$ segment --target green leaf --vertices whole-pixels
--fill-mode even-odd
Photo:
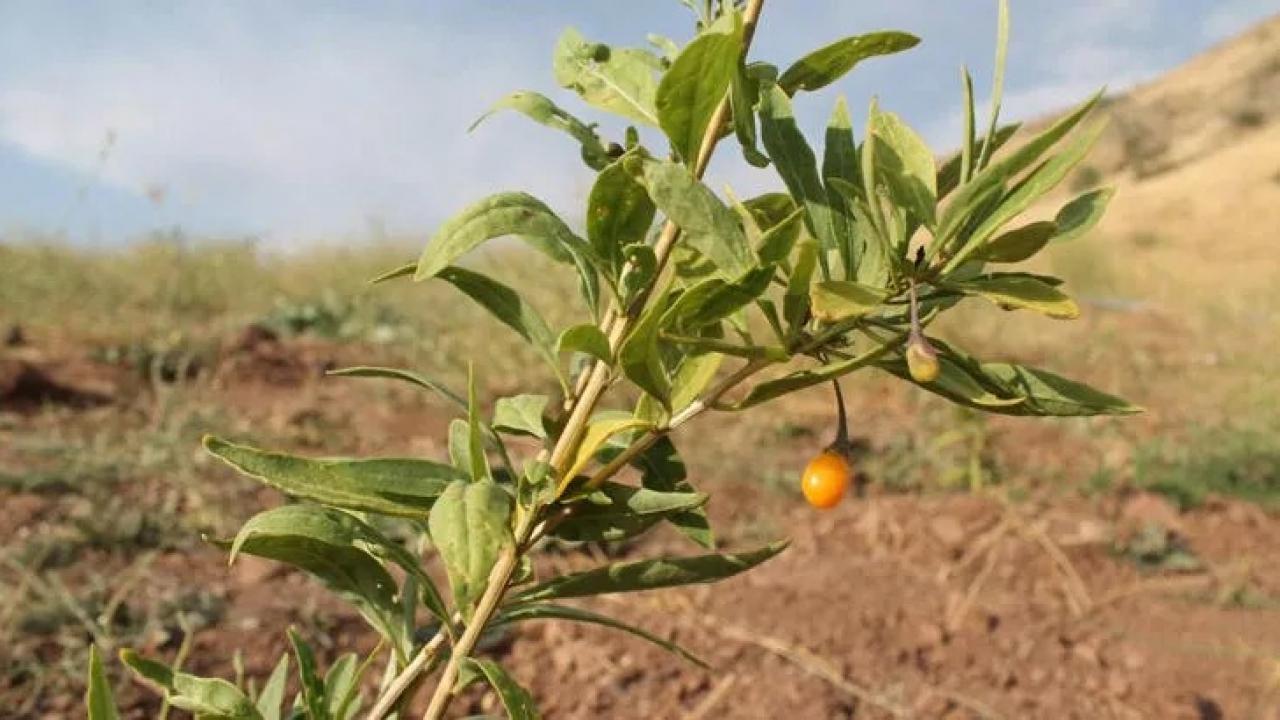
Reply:
[[[714,378],[721,364],[723,356],[715,353],[702,353],[685,356],[677,368],[672,381],[671,403],[673,411],[679,411],[693,403]]]
[[[718,278],[707,279],[689,288],[682,294],[665,314],[661,322],[662,326],[679,333],[691,333],[705,326],[719,321],[751,303],[767,290],[776,270],[773,265],[753,269],[731,282]]]
[[[977,166],[979,170],[984,168],[992,155],[993,150],[992,146],[995,135],[1002,102],[1009,36],[1009,11],[1008,0],[1000,0],[998,8],[998,22],[996,52],[994,67],[993,89],[987,134]]]
[[[832,217],[836,243],[846,278],[855,277],[857,269],[864,252],[853,230],[854,223],[850,201],[844,198],[843,194],[831,185],[834,177],[858,187],[861,178],[856,146],[852,131],[852,122],[844,97],[839,97],[826,128],[822,174],[826,184],[826,194],[832,210]]]
[[[514,92],[499,100],[483,115],[472,124],[468,131],[472,131],[491,115],[503,110],[514,110],[545,126],[562,131],[570,135],[580,143],[583,160],[591,168],[599,170],[610,162],[608,152],[592,128],[582,121],[562,109],[544,95],[534,91],[523,90]]]
[[[700,353],[714,353],[731,356],[752,359],[768,359],[777,362],[785,362],[790,357],[785,348],[777,346],[739,345],[714,338],[686,336],[663,333],[661,337],[665,341],[678,345],[687,346]]]
[[[490,196],[468,207],[441,226],[429,242],[419,260],[414,279],[419,281],[435,276],[452,264],[455,260],[488,240],[509,235],[521,237],[538,249],[559,262],[572,262],[574,252],[581,252],[586,243],[572,233],[562,220],[541,201],[524,192],[507,192]]]
[[[885,31],[843,38],[810,53],[796,62],[783,73],[778,83],[789,96],[800,90],[813,91],[831,84],[853,69],[860,61],[873,57],[897,53],[911,48],[919,43],[919,38],[903,32]]]
[[[257,699],[255,705],[263,720],[280,720],[288,676],[289,662],[288,655],[284,653],[273,670]]]
[[[778,86],[770,86],[761,93],[760,117],[763,143],[790,194],[805,208],[805,223],[810,232],[821,244],[824,251],[817,256],[825,277],[829,276],[826,263],[825,251],[837,248],[839,243],[830,201],[826,189],[818,175],[815,156],[797,125],[789,98]]]
[[[204,678],[172,670],[163,664],[140,657],[136,652],[126,649],[121,652],[121,660],[138,675],[159,687],[172,707],[190,712],[202,720],[263,720],[251,700],[233,684],[220,678]]]
[[[298,670],[301,700],[311,720],[316,720],[327,717],[323,679],[319,676],[317,666],[312,648],[294,628],[290,627],[286,633],[298,663]]]
[[[1003,363],[984,363],[981,368],[990,377],[1013,389],[1027,400],[1015,409],[1027,410],[1027,414],[1051,416],[1115,415],[1141,413],[1143,409],[1122,399],[1094,389],[1084,384],[1067,379],[1047,371],[1020,365]]]
[[[659,209],[683,231],[683,242],[711,260],[722,273],[729,277],[739,276],[755,266],[751,250],[736,216],[707,186],[694,178],[686,167],[670,162],[644,161],[639,163],[640,171],[639,179],[648,189],[650,196]]]
[[[469,618],[475,602],[484,592],[490,571],[501,553],[514,544],[508,522],[511,510],[511,498],[491,480],[470,483],[456,482],[450,485],[441,496],[429,519],[429,530],[446,568],[458,609]]]
[[[551,619],[565,620],[593,624],[620,630],[646,640],[703,668],[708,668],[707,663],[674,642],[668,641],[644,630],[603,615],[579,608],[547,603],[531,603],[507,606],[494,621],[497,626],[508,625],[530,620]]]
[[[628,415],[601,418],[589,424],[570,469],[564,476],[562,487],[584,470],[608,439],[621,433],[642,428],[648,429],[649,425],[647,421]]]
[[[324,678],[324,685],[327,698],[327,705],[328,715],[336,720],[346,720],[338,711],[348,693],[354,686],[357,679],[358,659],[354,653],[347,653],[334,660]]]
[[[326,375],[344,377],[392,379],[403,381],[434,392],[464,411],[467,407],[465,399],[442,384],[417,373],[402,369],[366,366],[357,366],[327,371]]]
[[[595,324],[582,324],[568,328],[562,333],[557,341],[557,349],[559,353],[570,352],[577,352],[585,354],[607,363],[612,363],[612,354],[607,336]]]
[[[424,518],[447,483],[459,477],[458,472],[450,466],[426,460],[409,458],[347,459],[310,459],[233,444],[213,436],[206,436],[202,442],[207,451],[243,473],[292,496],[337,507],[399,517]]]
[[[657,345],[668,298],[659,298],[641,317],[636,326],[623,341],[618,350],[618,364],[625,376],[641,389],[669,409],[670,382]]]
[[[543,415],[550,398],[544,395],[523,394],[518,396],[499,398],[495,404],[493,425],[495,429],[518,434],[524,434],[545,439],[547,435],[543,422]]]
[[[690,493],[696,491],[688,479],[686,466],[670,437],[665,434],[630,463],[641,472],[641,483],[643,487],[663,492],[679,492]],[[668,515],[666,519],[683,534],[697,544],[707,549],[715,549],[715,539],[704,505],[696,508]]]
[[[740,15],[735,12],[722,17],[705,29],[683,49],[662,78],[657,90],[655,103],[661,127],[670,140],[673,148],[686,164],[692,166],[711,118],[729,90],[737,69],[742,50],[743,28]]]
[[[470,427],[467,420],[456,418],[450,421],[448,429],[448,451],[452,466],[458,470],[458,478],[469,478],[472,465],[470,446]]]
[[[477,658],[466,658],[465,663],[484,675],[487,680],[497,693],[510,720],[537,720],[541,717],[530,694],[522,687],[498,664],[492,660]]]
[[[855,357],[810,369],[800,370],[776,379],[764,382],[752,388],[742,400],[724,409],[735,410],[742,410],[803,389],[832,380],[871,364],[880,359],[885,353],[901,344],[906,338],[906,332]]]
[[[670,38],[656,34],[650,33],[646,35],[646,40],[663,54],[667,60],[674,60],[680,51],[680,46]]]
[[[963,152],[952,156],[939,168],[937,178],[938,199],[941,200],[946,197],[963,182],[968,182],[968,177],[962,181],[963,160]],[[998,128],[992,148],[994,152],[1000,150],[1016,133],[1022,125],[1015,123]],[[974,171],[971,167],[970,172]]]
[[[530,343],[549,366],[564,381],[555,350],[556,337],[540,314],[513,289],[482,274],[455,266],[451,266],[441,271],[437,276],[450,283],[490,312],[495,317]]]
[[[647,488],[630,486],[612,482],[606,482],[586,498],[572,504],[568,518],[555,527],[553,534],[562,539],[572,541],[617,541],[636,536],[648,530],[668,515],[701,507],[708,500],[706,495],[694,492],[661,492]]]
[[[1085,234],[1099,222],[1115,192],[1114,188],[1102,188],[1082,194],[1063,207],[1058,213],[1055,219],[1057,230],[1051,241],[1062,242],[1072,240]]]
[[[877,110],[872,114],[870,123],[874,138],[881,145],[876,148],[875,160],[881,176],[888,182],[891,193],[899,203],[909,208],[917,220],[930,227],[934,226],[937,189],[936,185],[937,175],[933,154],[921,137],[917,134],[895,114]]]
[[[1037,221],[1005,233],[993,239],[975,250],[971,255],[971,259],[999,263],[1011,263],[1023,261],[1033,256],[1043,248],[1058,231],[1056,223],[1052,221]]]
[[[758,253],[761,263],[766,266],[786,262],[799,236],[804,214],[802,209],[796,208],[792,213],[779,222],[766,229],[762,235],[758,247]]]
[[[119,716],[115,703],[110,683],[104,671],[96,644],[91,644],[90,648],[88,673],[86,685],[85,703],[88,720],[118,720]]]
[[[802,329],[808,318],[810,297],[810,286],[818,249],[816,243],[806,240],[800,244],[800,248],[796,263],[792,271],[783,300],[783,312],[788,325],[788,337],[795,338]]]
[[[976,144],[974,91],[972,78],[967,67],[962,67],[961,72],[964,102],[963,109],[963,134],[960,153],[957,157],[960,163],[958,176],[954,182],[957,184],[967,182],[972,175],[974,161],[978,159]],[[942,197],[945,193],[942,181],[937,184],[939,191],[938,196]],[[990,135],[989,140],[994,141],[996,136]],[[940,169],[939,176],[943,174]]]
[[[625,258],[624,249],[628,246],[644,242],[656,214],[656,208],[645,189],[625,168],[623,161],[619,160],[607,166],[599,173],[589,195],[586,224],[588,239],[596,255],[605,260],[615,276],[622,269]]]
[[[1034,138],[1016,149],[1000,160],[992,163],[974,175],[972,180],[959,189],[939,218],[936,236],[943,240],[951,238],[970,218],[973,212],[994,194],[998,194],[1006,182],[1039,160],[1042,155],[1072,130],[1092,111],[1102,96],[1099,92],[1064,116]]]
[[[475,379],[474,364],[468,364],[468,439],[467,443],[468,469],[473,482],[492,479],[492,475],[485,452],[483,429]]]
[[[743,59],[738,59],[730,90],[730,95],[732,118],[735,135],[742,149],[744,159],[754,167],[763,168],[768,166],[770,159],[757,148],[758,136],[755,115],[755,108],[759,95],[759,81],[749,76]]]
[[[582,597],[624,592],[633,592],[699,583],[709,583],[730,577],[756,566],[781,552],[789,543],[781,540],[753,551],[731,554],[715,554],[678,558],[661,558],[614,564],[591,570],[557,577],[520,591],[516,596],[517,601],[523,603],[543,600]]]
[[[575,28],[567,28],[560,37],[554,51],[553,64],[556,81],[562,87],[574,90],[589,104],[615,114],[656,127],[660,125],[655,107],[655,97],[657,90],[655,71],[659,64],[656,57],[644,50],[611,48],[602,44],[589,42]]]
[[[888,298],[888,291],[863,285],[852,281],[821,281],[813,284],[810,289],[810,301],[814,316],[821,320],[831,323],[864,315],[879,307]]]
[[[629,307],[654,280],[657,273],[657,262],[656,255],[652,247],[644,244],[633,244],[624,249],[625,264],[618,283],[619,294],[621,298],[621,304],[624,308]],[[676,252],[682,249],[677,245]]]
[[[381,535],[356,518],[344,512],[309,504],[285,505],[259,513],[244,524],[229,548],[229,562],[233,562],[241,552],[282,562],[309,572],[342,598],[351,603],[378,629],[403,650],[403,628],[399,622],[395,582],[379,562],[360,546],[379,540]]]
[[[1005,308],[1023,308],[1033,310],[1057,319],[1076,319],[1079,315],[1079,307],[1071,298],[1057,288],[1042,281],[1034,276],[1017,273],[992,273],[961,282],[949,282],[946,287],[970,294],[979,295]]]
[[[1105,127],[1105,120],[1081,133],[1060,153],[1036,168],[1030,175],[1011,190],[1001,201],[996,210],[975,229],[967,241],[965,251],[980,246],[1009,221],[1027,209],[1038,199],[1058,185],[1085,156],[1096,141]],[[958,267],[966,258],[967,253],[962,251],[948,263],[948,268]]]

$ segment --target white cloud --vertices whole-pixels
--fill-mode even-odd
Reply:
[[[166,188],[167,203],[232,216],[242,228],[311,235],[360,229],[371,215],[383,218],[392,229],[420,229],[446,212],[497,188],[535,182],[549,163],[556,177],[572,167],[572,146],[546,130],[512,126],[499,119],[468,137],[465,120],[510,88],[502,65],[513,57],[490,53],[491,63],[472,62],[464,74],[441,74],[454,43],[442,30],[342,20],[343,26],[303,26],[274,37],[255,32],[249,16],[223,16],[224,29],[194,42],[188,37],[127,48],[105,60],[92,54],[55,60],[10,78],[0,89],[0,138],[30,154],[93,174],[106,133],[118,137],[99,179],[140,195],[157,186]],[[552,203],[563,204],[577,191],[571,183],[553,183]]]

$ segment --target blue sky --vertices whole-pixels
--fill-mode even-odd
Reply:
[[[550,48],[566,24],[611,44],[642,44],[649,30],[686,41],[691,31],[688,12],[675,0],[346,2],[0,0],[0,237],[29,230],[65,234],[76,243],[121,243],[156,228],[180,226],[192,235],[258,235],[279,247],[392,233],[428,235],[435,224],[468,202],[500,189],[529,189],[577,223],[590,178],[570,140],[513,115],[496,117],[469,135],[465,129],[491,102],[512,89],[538,89],[613,134],[621,126],[588,110],[555,86],[550,73]],[[817,133],[838,92],[862,109],[873,94],[916,127],[941,151],[953,146],[958,127],[959,66],[966,63],[977,77],[980,99],[989,92],[996,0],[770,0],[752,56],[784,66],[807,50],[843,36],[881,29],[904,29],[924,38],[917,50],[862,65],[830,92],[804,96],[797,105],[803,123]],[[1104,84],[1117,90],[1157,75],[1280,8],[1280,0],[1012,0],[1013,32],[1006,100],[1007,117],[1029,117],[1072,102]],[[720,153],[711,181],[746,193],[778,184],[771,172],[744,169],[733,151]]]

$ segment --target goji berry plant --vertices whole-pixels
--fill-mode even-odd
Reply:
[[[406,381],[445,398],[460,414],[448,428],[448,458],[309,459],[207,437],[206,451],[298,501],[254,515],[225,546],[232,560],[246,553],[298,566],[353,605],[382,639],[378,649],[363,659],[348,653],[322,674],[306,641],[290,630],[300,692],[286,707],[287,655],[261,686],[194,676],[125,650],[123,660],[176,707],[210,718],[312,718],[388,717],[417,693],[428,693],[426,719],[439,719],[460,690],[477,681],[491,684],[511,718],[537,718],[534,699],[495,662],[476,655],[477,640],[489,629],[545,618],[600,624],[629,632],[698,662],[687,650],[612,618],[557,601],[720,580],[758,565],[784,550],[785,541],[738,553],[718,553],[703,505],[709,500],[688,478],[672,434],[707,412],[742,412],[866,368],[882,370],[967,407],[1009,415],[1072,416],[1134,412],[1128,403],[1041,369],[980,360],[925,333],[931,322],[967,297],[985,298],[1001,307],[1073,319],[1079,311],[1055,278],[1007,269],[1051,244],[1077,237],[1099,220],[1111,191],[1094,189],[1069,202],[1053,220],[1014,224],[1021,214],[1064,179],[1098,137],[1101,123],[1074,133],[1098,102],[1097,95],[1004,153],[1017,127],[998,124],[1008,8],[1002,3],[993,104],[983,133],[975,127],[972,81],[963,73],[965,123],[958,154],[943,164],[904,120],[872,101],[858,142],[844,100],[835,101],[819,160],[792,113],[796,96],[825,88],[868,58],[905,51],[919,41],[905,32],[877,32],[840,39],[780,68],[749,56],[764,2],[707,2],[696,5],[697,33],[685,46],[651,35],[653,49],[609,47],[567,29],[555,45],[555,80],[592,106],[634,123],[616,143],[537,92],[519,91],[496,103],[573,137],[594,180],[586,206],[585,238],[530,193],[502,192],[471,205],[439,227],[418,260],[391,271],[376,281],[447,282],[533,345],[560,387],[559,397],[525,394],[498,399],[488,414],[478,402],[474,370],[462,394],[408,370],[355,366],[334,375]],[[469,251],[502,236],[516,236],[578,275],[582,324],[554,330],[516,289],[457,263]],[[618,563],[554,577],[541,577],[529,559],[542,540],[617,541],[636,537],[665,521],[707,553]],[[700,182],[717,144],[731,135],[751,166],[774,166],[785,190],[740,200]],[[839,502],[849,480],[842,402],[839,437],[805,472],[803,492],[819,508]],[[90,715],[111,717],[110,701],[96,654],[90,671]],[[426,572],[422,552],[436,552],[449,578],[447,593]],[[406,546],[385,535],[388,518],[402,521],[418,540]],[[660,129],[666,148],[641,143],[640,126]],[[638,470],[638,485],[614,479],[628,466]],[[377,693],[366,698],[367,674],[381,675]]]

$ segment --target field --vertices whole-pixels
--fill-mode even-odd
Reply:
[[[1087,237],[1051,249],[1045,263],[1083,303],[1084,317],[1073,323],[1011,314],[995,325],[990,307],[964,305],[939,333],[955,343],[1068,374],[1145,406],[1143,416],[1086,420],[986,419],[879,375],[861,373],[843,384],[860,446],[860,493],[827,514],[810,510],[796,490],[799,467],[831,438],[830,391],[817,388],[756,414],[715,416],[696,439],[677,436],[698,486],[713,493],[710,513],[721,543],[730,549],[788,536],[794,545],[775,561],[721,585],[591,601],[695,650],[719,671],[705,672],[624,635],[547,621],[486,639],[485,652],[503,659],[553,718],[934,718],[1274,718],[1280,711],[1280,352],[1280,267],[1274,256],[1280,221],[1280,106],[1280,23],[1274,22],[1109,105],[1115,119],[1093,165],[1078,170],[1072,184],[1113,183],[1119,188],[1107,220]],[[359,363],[404,366],[457,387],[465,384],[466,358],[477,358],[484,397],[552,388],[518,338],[440,283],[369,286],[366,280],[417,256],[419,240],[269,254],[247,243],[168,234],[125,249],[90,252],[47,238],[0,238],[0,686],[0,716],[20,718],[80,717],[87,646],[136,647],[210,674],[266,676],[287,644],[281,628],[293,624],[325,654],[376,641],[356,617],[299,573],[250,557],[235,562],[200,538],[228,536],[256,511],[285,501],[202,454],[198,438],[209,432],[312,455],[442,455],[451,411],[431,397],[377,381],[326,377],[325,370]],[[491,251],[477,261],[495,275],[532,289],[527,297],[557,326],[573,281],[512,246]],[[573,567],[601,557],[691,550],[680,536],[662,530],[635,546],[550,545],[538,558],[545,567]],[[112,678],[127,717],[151,717],[158,703],[112,664]],[[495,711],[494,698],[475,691],[454,707],[456,717]],[[234,665],[210,663],[243,648]]]

